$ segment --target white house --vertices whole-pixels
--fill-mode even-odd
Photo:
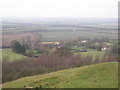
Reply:
[[[82,40],[81,43],[86,43],[88,41],[86,40]]]
[[[105,46],[101,48],[102,51],[106,51],[109,47],[110,46]]]

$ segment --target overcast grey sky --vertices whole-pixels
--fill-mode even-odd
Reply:
[[[2,13],[1,11],[3,17],[94,17],[111,18],[117,18],[118,16],[118,1],[120,0],[1,0],[0,3],[0,8],[2,9]]]

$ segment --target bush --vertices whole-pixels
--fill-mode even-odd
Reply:
[[[28,45],[22,45],[17,41],[15,40],[11,42],[11,47],[14,52],[19,53],[20,53],[24,54],[27,49],[28,49]]]
[[[72,53],[71,53],[69,48],[67,47],[62,47],[57,50],[57,54],[60,56],[72,55]]]
[[[120,54],[120,45],[116,44],[114,44],[108,51],[107,53],[118,54]]]
[[[42,53],[38,50],[25,50],[27,51],[23,54],[29,57],[37,57],[41,55],[40,53]]]

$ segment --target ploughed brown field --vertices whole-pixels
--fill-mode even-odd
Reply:
[[[31,33],[24,33],[20,34],[12,34],[6,35],[2,35],[2,37],[0,35],[0,38],[2,38],[2,42],[2,46],[10,46],[11,42],[11,41],[16,40],[20,42],[21,43],[25,41],[28,41],[34,43],[36,40],[35,35]]]

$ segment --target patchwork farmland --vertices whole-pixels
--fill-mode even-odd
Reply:
[[[117,67],[119,62],[118,49],[120,48],[119,43],[117,26],[116,19],[93,19],[85,20],[78,18],[72,18],[74,19],[66,18],[60,19],[51,19],[45,20],[47,19],[27,20],[29,19],[21,20],[3,20],[3,26],[2,41],[2,45],[0,50],[2,53],[0,57],[2,57],[3,81],[3,88],[84,88],[82,87],[91,88],[91,87],[98,88],[105,88],[107,87],[114,88],[118,87],[117,74]],[[70,78],[73,77],[73,79]]]

